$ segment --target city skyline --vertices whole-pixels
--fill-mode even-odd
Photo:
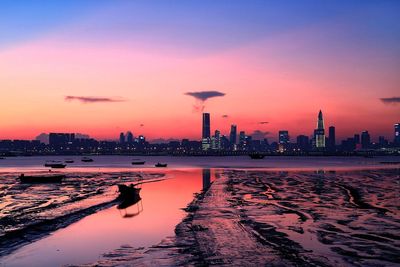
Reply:
[[[313,131],[315,110],[324,109],[327,125],[336,125],[337,138],[341,139],[368,129],[375,140],[379,136],[391,136],[393,124],[398,121],[400,110],[398,87],[400,83],[398,74],[400,58],[398,16],[400,5],[395,1],[364,1],[362,6],[356,1],[326,3],[315,1],[290,1],[284,4],[277,2],[261,1],[226,3],[188,1],[175,5],[162,2],[88,1],[83,4],[79,1],[58,2],[44,1],[40,8],[27,1],[3,1],[0,13],[0,30],[0,83],[2,111],[0,117],[0,139],[32,139],[41,132],[81,132],[98,139],[110,139],[129,129],[153,139],[161,138],[198,139],[198,127],[182,127],[182,125],[198,125],[200,115],[203,111],[211,113],[221,133],[228,133],[232,123],[248,133],[258,131],[275,133],[286,128],[294,135],[307,134]]]

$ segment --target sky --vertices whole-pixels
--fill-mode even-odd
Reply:
[[[393,139],[393,124],[400,122],[400,9],[400,1],[379,0],[313,1],[304,0],[220,1],[165,0],[161,1],[74,1],[13,1],[2,0],[0,6],[0,139],[31,139],[43,132],[79,132],[100,139],[118,138],[120,132],[132,131],[135,136],[142,134],[149,139],[189,138],[201,139],[201,112],[211,112],[211,131],[218,129],[228,135],[231,124],[237,124],[239,130],[275,139],[279,130],[288,130],[293,140],[297,134],[310,135],[315,127],[319,110],[323,111],[326,126],[335,125],[338,138],[344,138],[367,129],[375,140],[380,134]]]

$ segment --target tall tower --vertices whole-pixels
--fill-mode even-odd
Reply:
[[[203,118],[202,133],[202,137],[203,139],[210,138],[210,114],[208,113],[203,113]]]
[[[318,115],[317,126],[317,127],[314,131],[315,145],[317,149],[321,149],[325,148],[325,136],[324,123],[322,111],[320,110]]]
[[[329,129],[329,135],[328,142],[329,140],[328,146],[330,150],[335,150],[336,142],[335,132],[335,128],[334,126],[330,126]]]
[[[232,145],[236,144],[237,134],[237,126],[233,124],[234,125],[231,125],[230,135],[230,139],[229,140]]]

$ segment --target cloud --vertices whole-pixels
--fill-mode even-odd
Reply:
[[[192,96],[198,100],[203,101],[203,102],[210,98],[215,97],[220,97],[225,96],[225,93],[224,93],[217,91],[201,91],[197,92],[188,92],[184,94],[187,95]]]
[[[266,121],[262,121],[257,123],[263,125],[264,124],[268,124],[270,122]]]
[[[143,127],[144,125],[145,124],[140,124],[140,127]]]
[[[400,97],[393,97],[389,98],[380,98],[381,101],[385,104],[391,104],[395,105],[400,103]]]
[[[118,102],[122,102],[126,100],[121,99],[110,98],[106,97],[100,97],[82,96],[65,96],[65,101],[79,101],[86,104],[87,103],[105,103]]]
[[[222,115],[222,118],[228,118],[229,116],[225,114],[226,115]]]
[[[263,139],[271,133],[267,131],[255,130],[254,132],[249,135],[255,140],[259,140]]]
[[[206,101],[210,98],[216,97],[220,97],[225,96],[225,93],[224,93],[217,91],[199,91],[197,92],[186,92],[185,95],[191,96],[195,98],[197,102],[193,106],[194,113],[195,112],[200,112],[204,111],[205,105],[205,101]]]

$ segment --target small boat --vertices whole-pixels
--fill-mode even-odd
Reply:
[[[66,163],[74,163],[74,160],[70,159],[66,159],[65,162]]]
[[[139,193],[141,189],[136,187],[132,184],[128,186],[123,184],[119,184],[121,185],[118,185],[118,192],[120,193],[120,197],[124,198],[125,197],[133,196],[134,195],[139,194]]]
[[[145,161],[138,160],[134,159],[132,162],[132,165],[144,165],[145,163]]]
[[[167,163],[161,163],[157,162],[159,163],[155,164],[155,167],[167,167]]]
[[[93,162],[94,160],[92,158],[86,157],[84,157],[80,160],[83,162]]]
[[[59,183],[63,180],[62,179],[66,177],[64,174],[44,175],[40,175],[30,176],[22,174],[18,177],[21,183]]]
[[[59,161],[47,161],[44,165],[45,167],[56,168],[65,168],[66,166],[67,165]]]
[[[249,154],[250,158],[253,159],[262,159],[266,156],[265,155],[257,153],[256,153]]]

